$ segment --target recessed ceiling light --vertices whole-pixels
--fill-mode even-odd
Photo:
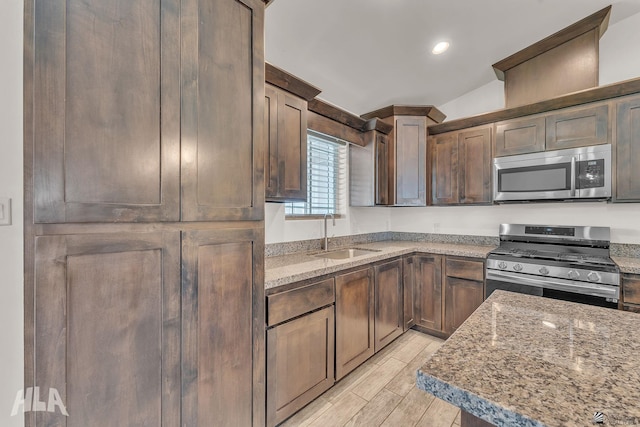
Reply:
[[[445,41],[443,41],[438,43],[433,47],[432,52],[432,53],[436,55],[440,54],[444,52],[449,48],[450,44]]]

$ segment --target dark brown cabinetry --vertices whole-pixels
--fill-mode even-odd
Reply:
[[[394,133],[394,140],[390,148],[390,199],[394,201],[394,205],[409,206],[426,206],[426,190],[427,186],[426,173],[426,132],[427,118],[417,116],[400,116],[395,118]]]
[[[509,120],[496,123],[495,128],[495,137],[493,147],[495,157],[523,154],[544,151],[545,147],[545,120],[544,116],[534,116]]]
[[[628,274],[622,275],[622,307],[624,310],[636,312],[640,313],[640,275]]]
[[[375,191],[375,204],[380,205],[385,205],[389,204],[389,145],[388,136],[379,132],[373,131],[372,137],[375,138],[375,157],[374,161]]]
[[[448,256],[445,262],[444,303],[444,330],[447,334],[451,334],[482,304],[484,297],[484,262],[480,261]]]
[[[389,204],[389,139],[387,135],[376,130],[369,130],[364,135],[365,146],[361,146],[353,144],[349,144],[349,162],[350,206],[364,206],[385,205]]]
[[[293,414],[333,385],[334,381],[334,293],[334,280],[331,278],[288,291],[270,295],[267,299],[269,326],[277,325],[267,330],[267,426],[274,426]]]
[[[374,284],[372,267],[336,276],[336,295],[335,312],[336,330],[335,334],[336,344],[335,370],[336,380],[340,379],[374,354]]]
[[[266,144],[265,167],[265,190],[267,200],[273,201],[292,200],[306,200],[307,193],[307,101],[271,85],[266,85],[265,92],[265,138]]]
[[[615,201],[640,201],[640,96],[634,96],[621,101],[616,104],[616,119],[617,123],[616,138],[616,166],[615,181],[616,185],[615,194]]]
[[[429,156],[431,168],[431,189],[433,205],[484,204],[491,202],[491,127],[483,127],[441,134],[429,139]]]
[[[442,263],[443,257],[439,255],[418,254],[413,256],[414,294],[416,301],[416,306],[415,321],[416,325],[435,331],[442,331]]]
[[[180,426],[180,367],[180,236],[178,232],[151,232],[146,233],[124,233],[40,236],[35,239],[36,264],[34,269],[35,295],[35,333],[34,376],[28,384],[43,384],[57,389],[70,415],[66,417],[59,412],[39,412],[37,425],[64,425],[68,422],[82,426],[137,425]]]
[[[376,265],[374,269],[375,319],[374,348],[376,352],[383,348],[403,333],[404,329],[403,281],[403,262],[401,258],[391,261]]]
[[[547,151],[610,143],[609,104],[597,104],[592,106],[565,109],[546,115],[546,143],[545,147]]]
[[[414,264],[415,256],[410,255],[403,258],[403,300],[404,322],[403,330],[405,331],[416,324],[415,294],[415,283]]]
[[[102,425],[263,425],[265,421],[263,165],[264,3],[258,0],[114,1],[38,1],[25,3],[25,81],[25,336],[25,388],[43,384],[58,389],[70,415],[63,420],[53,413],[26,415],[26,426],[45,424]]]

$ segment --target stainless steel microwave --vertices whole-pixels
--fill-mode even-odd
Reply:
[[[611,198],[611,144],[601,145],[504,157],[493,159],[493,199],[497,202],[519,202],[541,200],[606,199]]]

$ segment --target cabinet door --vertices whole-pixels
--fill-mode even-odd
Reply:
[[[445,284],[444,313],[444,331],[451,335],[483,302],[483,282],[450,277],[446,277]]]
[[[353,272],[336,276],[336,368],[336,380],[339,380],[374,354],[374,295],[373,272],[371,267]]]
[[[182,26],[180,31],[182,44],[181,97],[181,144],[182,221],[232,220],[259,220],[263,218],[264,202],[263,170],[264,166],[264,112],[264,42],[263,29],[264,3],[259,0],[220,0],[216,1],[184,0],[181,4]]]
[[[414,258],[414,280],[416,304],[416,324],[420,326],[438,331],[442,331],[442,257],[437,255],[416,255]]]
[[[622,277],[623,299],[625,304],[633,304],[640,305],[640,275],[629,275],[627,274]]]
[[[267,331],[267,426],[271,427],[281,422],[317,397],[333,385],[334,381],[334,307],[331,306],[275,327]]]
[[[403,259],[403,300],[404,322],[403,330],[405,331],[415,325],[415,297],[414,299],[415,285],[414,256],[408,256]]]
[[[635,97],[617,104],[616,157],[616,201],[636,201],[640,200],[640,97]]]
[[[191,426],[206,425],[226,426],[231,425],[254,426],[264,424],[265,416],[264,370],[266,365],[264,357],[264,243],[263,229],[258,228],[187,231],[182,233],[182,285],[183,299],[182,322],[182,389],[183,395],[182,424]]]
[[[492,199],[491,177],[492,173],[491,138],[491,128],[487,127],[460,132],[458,139],[459,175],[459,202],[468,204],[491,203]]]
[[[393,175],[393,190],[395,194],[395,204],[406,206],[426,206],[426,160],[427,156],[426,131],[426,117],[396,117],[395,122],[395,131]]]
[[[458,132],[452,132],[435,136],[430,142],[431,182],[432,200],[432,204],[439,205],[457,204],[459,200],[458,181]]]
[[[33,98],[37,100],[33,113],[33,162],[34,218],[36,223],[175,221],[179,219],[180,100],[180,54],[179,37],[180,2],[176,0],[129,1],[103,0],[36,0],[35,4]]]
[[[523,154],[544,151],[545,147],[545,119],[543,115],[536,117],[528,117],[498,122],[495,127],[494,153],[495,157]]]
[[[610,143],[609,106],[607,104],[583,108],[573,108],[546,116],[546,151]]]
[[[374,347],[376,352],[390,343],[396,338],[402,334],[404,327],[403,285],[402,266],[402,258],[374,266],[375,292],[375,343]]]
[[[180,237],[178,232],[154,232],[146,233],[37,236],[35,244],[35,361],[35,377],[33,386],[56,388],[70,416],[65,416],[58,412],[38,412],[38,425],[101,426],[149,425],[170,427],[180,425]]]
[[[389,205],[389,146],[388,137],[381,133],[375,132],[375,205]]]
[[[265,108],[264,112],[265,136],[265,141],[266,145],[265,150],[265,196],[268,198],[278,196],[278,103],[278,92],[273,86],[265,85]]]
[[[279,197],[286,200],[306,200],[307,194],[307,101],[280,90],[278,101],[278,166]]]

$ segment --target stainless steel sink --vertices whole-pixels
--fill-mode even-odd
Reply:
[[[380,252],[380,250],[369,249],[355,248],[345,248],[341,249],[318,253],[314,256],[318,257],[330,259],[338,259],[336,260],[354,258],[356,257],[374,253],[376,252]]]

